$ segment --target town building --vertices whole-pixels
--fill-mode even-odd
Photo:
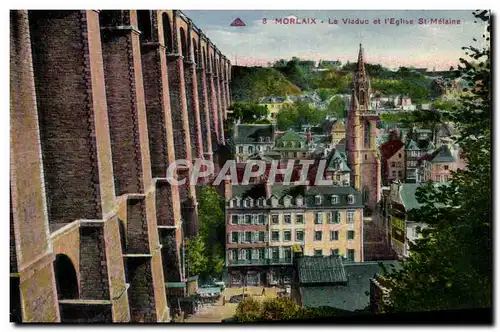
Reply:
[[[371,87],[369,78],[365,68],[362,45],[360,45],[357,68],[354,74],[354,78],[351,102],[348,114],[346,139],[348,163],[349,167],[352,171],[352,185],[363,194],[363,202],[369,210],[374,211],[380,199],[381,181],[381,164],[376,147],[376,130],[377,114],[375,110],[371,109],[370,104]]]
[[[271,124],[243,124],[235,123],[233,130],[233,151],[236,162],[243,163],[250,159],[251,156],[258,155],[263,155],[272,151],[274,145],[275,129],[275,125]]]
[[[409,138],[405,145],[404,159],[405,157],[405,182],[412,183],[416,183],[417,181],[418,160],[425,154],[434,149],[434,145],[431,140],[427,138],[416,140]]]
[[[404,180],[405,178],[404,171],[405,173],[405,146],[403,142],[399,139],[393,139],[384,143],[380,146],[380,150],[382,161],[382,181],[385,186],[391,183],[395,180]]]
[[[344,313],[359,311],[369,311],[371,304],[371,279],[383,273],[382,265],[390,271],[400,269],[401,267],[398,261],[391,260],[356,263],[346,262],[336,257],[304,257],[298,258],[295,265],[297,271],[294,280],[294,289],[298,290],[296,300],[299,304],[305,308],[317,308],[328,307]]]
[[[419,236],[419,230],[423,229],[426,225],[422,223],[414,222],[408,218],[408,213],[412,210],[420,208],[421,204],[417,200],[415,194],[421,184],[417,183],[402,183],[401,181],[397,181],[391,184],[389,196],[388,227],[391,247],[399,257],[407,257],[409,254],[409,243],[416,240]]]
[[[330,131],[331,138],[331,142],[332,146],[336,146],[340,141],[346,137],[346,133],[345,120],[343,119],[337,119],[333,124],[331,127],[331,133]]]
[[[460,155],[460,149],[456,148],[451,144],[443,144],[431,153],[421,156],[418,161],[417,182],[425,182],[429,181],[438,182],[446,182],[452,178],[452,172],[462,169],[462,170],[466,168],[466,162]]]
[[[296,160],[305,159],[309,158],[309,147],[310,143],[302,133],[298,133],[290,129],[280,136],[276,138],[276,143],[273,151],[280,153],[282,160],[294,159]]]
[[[272,285],[290,282],[293,274],[293,260],[297,252],[306,256],[326,256],[335,255],[342,256],[346,261],[363,262],[363,213],[360,193],[348,186],[320,186],[312,187],[277,184],[263,184],[232,186],[229,183],[225,185],[231,188],[226,193],[226,221],[227,247],[226,264],[228,268],[230,285]]]
[[[269,96],[267,97],[263,97],[259,99],[258,104],[262,106],[265,106],[269,110],[268,117],[269,120],[276,120],[277,115],[283,106],[293,104],[293,102],[286,96]]]

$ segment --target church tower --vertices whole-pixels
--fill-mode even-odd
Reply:
[[[380,200],[381,170],[381,164],[376,151],[376,146],[375,137],[377,117],[376,111],[371,109],[370,102],[371,88],[370,81],[365,68],[362,45],[360,44],[357,67],[354,73],[352,94],[351,101],[348,113],[348,121],[346,138],[347,142],[347,157],[349,166],[352,171],[352,185],[358,190],[362,192],[363,201],[365,205],[373,211],[376,207],[377,202]]]

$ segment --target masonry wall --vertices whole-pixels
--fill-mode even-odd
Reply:
[[[202,143],[209,131],[202,132],[198,102],[209,94],[202,82],[200,89],[194,62],[185,72],[182,59],[168,56],[160,17],[164,11],[141,11],[140,20],[135,10],[100,11],[10,11],[11,116],[10,249],[11,319],[26,322],[148,322],[169,321],[165,281],[184,281],[182,250],[183,236],[179,189],[166,181],[166,167],[178,157],[210,157],[210,152],[204,156]],[[56,257],[61,258],[75,277],[71,298],[62,297],[57,290],[65,275]],[[196,210],[194,185],[183,188],[192,213],[190,230],[196,232]],[[189,36],[195,27],[178,11],[172,28],[175,32],[177,23],[185,25]],[[204,120],[212,121],[211,114],[218,114],[224,110],[214,109],[212,113],[204,113]],[[197,142],[192,153],[189,130]],[[192,104],[187,108],[186,94]]]

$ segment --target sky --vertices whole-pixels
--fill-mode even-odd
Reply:
[[[457,66],[459,58],[464,56],[463,46],[481,46],[485,25],[481,20],[476,23],[471,10],[436,11],[438,10],[388,11],[360,10],[356,11],[340,10],[304,10],[268,11],[256,10],[183,10],[196,26],[202,29],[219,50],[228,57],[233,65],[264,65],[279,59],[290,59],[294,56],[304,59],[325,60],[356,61],[360,43],[363,44],[366,61],[370,63],[378,63],[390,68],[405,66],[442,70],[446,70],[451,66]],[[274,24],[274,18],[292,18],[316,20],[316,24]],[[419,19],[442,18],[460,20],[460,24],[417,24]],[[385,24],[385,18],[399,20],[414,20],[413,24]],[[369,24],[344,24],[342,19],[353,19],[368,20]],[[238,17],[247,25],[243,27],[230,27],[231,22]],[[331,24],[335,19],[339,20],[339,24]],[[375,19],[380,19],[380,24],[374,24]],[[479,42],[473,41],[474,36]],[[265,17],[266,24],[262,23]]]

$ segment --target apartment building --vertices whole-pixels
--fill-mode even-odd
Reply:
[[[318,256],[338,255],[348,261],[357,262],[363,261],[363,235],[361,194],[350,186],[323,186],[319,187],[293,186],[278,184],[236,185],[226,190],[226,220],[227,246],[226,259],[229,275],[230,286],[247,285],[273,285],[291,282],[293,271],[293,260],[295,255]],[[226,189],[231,185],[226,184]]]

